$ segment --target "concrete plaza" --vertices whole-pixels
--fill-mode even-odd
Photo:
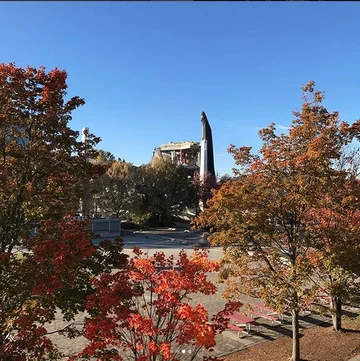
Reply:
[[[150,255],[157,251],[163,251],[167,256],[173,255],[175,259],[181,249],[183,249],[190,253],[193,251],[194,246],[200,247],[204,242],[201,236],[197,234],[180,231],[167,230],[159,232],[142,232],[129,234],[123,237],[125,245],[123,251],[131,256],[134,245],[139,247]],[[290,322],[271,325],[270,321],[263,319],[256,319],[259,326],[258,331],[252,335],[240,334],[240,338],[237,331],[229,330],[217,336],[217,343],[214,349],[213,355],[221,356],[241,350],[257,343],[275,339],[284,335],[291,335],[291,326]],[[208,310],[210,315],[214,314],[223,308],[225,301],[222,297],[225,286],[217,282],[217,273],[209,274],[210,279],[217,285],[217,292],[214,296],[195,295],[193,302],[204,304]],[[70,339],[54,333],[51,338],[65,355],[72,355],[81,351],[86,344],[86,339],[82,337]],[[300,317],[300,328],[308,328],[319,324],[328,325],[332,324],[329,316],[313,313]],[[219,247],[209,248],[210,259],[219,260],[222,256],[222,249]],[[66,325],[59,316],[48,328],[48,331],[54,331]],[[78,315],[75,321],[80,328],[83,323],[84,315]],[[239,300],[245,303],[254,303],[256,300],[244,297]]]

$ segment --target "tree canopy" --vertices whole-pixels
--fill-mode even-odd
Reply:
[[[87,223],[74,220],[72,216],[78,207],[84,184],[92,178],[96,170],[86,157],[96,155],[93,146],[100,140],[90,133],[86,144],[77,140],[79,134],[68,126],[73,110],[84,104],[84,100],[76,96],[65,101],[67,93],[66,72],[55,68],[47,73],[44,67],[21,69],[12,64],[0,64],[0,270],[0,359],[5,360],[49,360],[58,356],[56,349],[49,339],[44,324],[53,320],[57,309],[61,309],[64,319],[68,321],[77,313],[85,309],[86,296],[94,291],[90,281],[93,277],[125,263],[125,257],[120,254],[121,246],[105,243],[97,249],[92,245]],[[64,332],[71,332],[70,326]]]
[[[290,311],[293,316],[293,361],[299,361],[298,313],[314,299],[323,283],[312,277],[321,266],[324,273],[324,264],[329,266],[327,276],[333,277],[340,269],[353,274],[354,270],[348,270],[359,254],[346,252],[345,258],[343,251],[352,247],[358,253],[359,247],[356,238],[358,222],[349,218],[349,211],[358,209],[358,179],[351,179],[346,171],[336,169],[335,164],[340,158],[344,147],[359,135],[360,120],[351,125],[340,121],[338,112],[329,113],[322,103],[325,94],[314,89],[314,81],[302,88],[304,101],[301,111],[294,112],[295,119],[291,123],[287,134],[277,134],[275,123],[259,131],[262,146],[258,154],[251,154],[251,147],[240,147],[230,146],[229,151],[233,156],[237,167],[235,171],[236,179],[223,183],[197,221],[199,227],[212,227],[214,232],[210,239],[226,248],[223,262],[222,277],[229,282],[228,295],[234,297],[241,292],[261,299],[278,311]],[[333,300],[345,296],[340,291],[341,287],[327,288]],[[337,212],[340,229],[335,230],[328,225]],[[332,247],[324,247],[324,243],[329,243],[330,232]],[[336,279],[350,280],[350,276]]]
[[[195,294],[212,295],[216,292],[216,287],[208,278],[208,273],[218,270],[218,262],[209,260],[207,251],[197,250],[189,257],[183,249],[179,254],[177,261],[161,252],[157,252],[151,257],[136,247],[135,255],[124,269],[110,275],[104,275],[94,281],[96,293],[88,298],[87,309],[89,316],[86,322],[85,335],[90,341],[87,347],[78,355],[71,360],[93,357],[99,360],[160,360],[165,361],[194,360],[200,350],[204,348],[210,351],[215,344],[215,335],[225,329],[228,321],[227,316],[239,307],[239,303],[228,302],[223,309],[211,317],[203,305],[194,303],[192,298]]]
[[[9,251],[20,242],[22,238],[27,237],[31,228],[47,218],[60,219],[66,213],[77,207],[83,185],[92,175],[92,166],[86,160],[86,156],[94,153],[93,145],[100,140],[89,133],[86,145],[78,140],[79,133],[68,126],[72,111],[84,104],[84,100],[77,96],[65,101],[67,93],[66,72],[56,68],[47,73],[43,66],[38,69],[29,67],[25,69],[19,68],[12,64],[1,64],[0,69],[0,183],[1,206],[0,211],[0,231],[2,235],[0,242],[1,252]]]

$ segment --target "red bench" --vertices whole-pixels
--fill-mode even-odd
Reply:
[[[238,331],[238,335],[240,336],[240,332],[245,332],[244,329],[234,325],[230,323],[226,326],[229,328],[233,330]]]
[[[235,312],[229,316],[230,320],[232,320],[234,323],[240,325],[238,326],[243,326],[243,324],[246,328],[246,331],[243,332],[246,332],[251,333],[251,325],[254,324],[257,328],[258,330],[258,325],[256,324],[254,319],[251,318],[244,314],[242,314]]]
[[[257,308],[262,312],[268,314],[275,314],[278,313],[274,311],[269,307],[262,304],[254,304],[253,307]]]
[[[280,321],[274,317],[270,315],[266,314],[263,313],[255,310],[252,310],[251,313],[252,315],[256,315],[256,316],[270,320],[272,325],[275,323],[273,322],[277,322],[281,323],[281,321]]]

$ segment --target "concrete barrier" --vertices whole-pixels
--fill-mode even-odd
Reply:
[[[121,228],[121,223],[119,219],[118,219],[96,218],[98,219],[92,219],[90,225],[92,231],[97,234],[102,238],[114,238],[122,235],[123,231]]]

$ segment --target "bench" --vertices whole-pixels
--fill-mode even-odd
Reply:
[[[269,307],[262,304],[254,304],[253,307],[257,308],[262,312],[268,314],[275,314],[278,313],[274,311]]]
[[[270,320],[272,325],[275,323],[273,322],[277,322],[281,323],[281,321],[280,321],[274,317],[270,315],[266,314],[263,313],[255,310],[252,310],[251,313],[252,315],[256,315],[256,316]]]
[[[258,326],[255,321],[255,320],[249,317],[245,314],[242,314],[235,312],[229,316],[230,320],[234,322],[237,325],[241,327],[245,325],[246,331],[243,332],[251,333],[251,325],[255,325],[258,331]]]
[[[245,332],[244,329],[234,325],[230,323],[226,326],[229,328],[233,330],[238,331],[238,336],[240,336],[240,332]]]

